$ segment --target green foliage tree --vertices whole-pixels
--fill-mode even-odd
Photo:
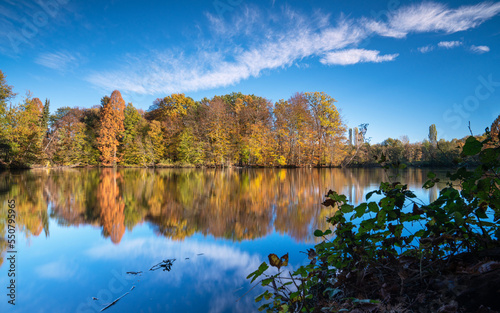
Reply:
[[[357,146],[358,146],[359,142],[359,131],[357,127],[355,127],[353,133],[354,133],[353,136],[354,145]]]
[[[50,100],[46,99],[43,108],[43,110],[41,118],[41,126],[45,131],[49,131],[48,130],[50,115]]]
[[[163,133],[161,127],[160,122],[156,121],[152,121],[150,124],[150,129],[148,132],[148,136],[151,142],[153,151],[153,159],[154,163],[158,163],[163,159],[165,152],[164,140]]]
[[[436,126],[437,125],[433,124],[429,126],[429,133],[428,137],[430,142],[434,145],[436,145],[437,141],[437,131]]]
[[[5,118],[5,115],[7,111],[7,104],[10,100],[16,96],[16,95],[13,91],[13,87],[8,85],[6,79],[6,77],[2,71],[0,69],[0,118]]]
[[[179,143],[177,149],[178,151],[179,161],[184,163],[193,164],[197,165],[203,163],[203,148],[201,143],[196,141],[191,128],[185,128],[182,132],[179,137]]]

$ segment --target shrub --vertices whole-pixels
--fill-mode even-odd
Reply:
[[[468,310],[476,310],[485,303],[478,302],[471,307],[470,299],[473,281],[469,275],[482,274],[500,267],[500,253],[495,248],[500,248],[500,149],[497,139],[488,135],[485,140],[480,141],[474,137],[468,137],[461,153],[463,160],[479,160],[479,164],[474,170],[462,166],[453,174],[447,173],[449,181],[436,200],[426,205],[405,185],[398,182],[382,182],[378,190],[367,193],[365,202],[355,206],[349,204],[346,197],[329,190],[323,205],[337,208],[336,213],[327,219],[333,229],[315,230],[314,235],[325,239],[307,252],[311,263],[286,274],[282,267],[288,263],[288,255],[281,258],[270,254],[269,265],[279,268],[276,275],[267,274],[268,265],[264,262],[257,270],[248,276],[253,281],[260,277],[259,283],[268,289],[255,300],[264,302],[259,309],[269,312],[333,312],[350,311],[362,312],[411,311],[424,306],[424,311]],[[438,180],[432,172],[422,188],[432,188]],[[409,226],[419,223],[416,231],[411,231]],[[380,201],[370,201],[375,194],[379,195]]]

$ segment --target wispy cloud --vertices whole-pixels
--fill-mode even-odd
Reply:
[[[318,14],[314,16],[307,16],[287,8],[278,13],[265,13],[247,6],[241,16],[234,16],[229,21],[207,13],[207,18],[211,31],[211,38],[197,42],[197,46],[190,50],[195,53],[189,53],[185,50],[172,49],[152,52],[122,58],[120,65],[113,70],[102,72],[95,72],[86,77],[89,82],[102,89],[108,90],[119,89],[126,93],[149,94],[184,92],[203,90],[231,85],[252,77],[258,77],[263,71],[289,67],[307,58],[315,59],[326,65],[334,64],[351,65],[358,63],[392,61],[397,57],[398,53],[384,54],[377,50],[357,49],[362,41],[373,36],[404,38],[410,33],[441,32],[448,34],[476,27],[500,12],[500,3],[485,2],[480,4],[450,9],[446,5],[426,2],[418,5],[407,6],[393,12],[385,22],[366,17],[348,18],[342,15],[332,23],[330,16]],[[418,51],[429,52],[433,47],[421,47]]]
[[[395,54],[379,55],[380,51],[373,50],[357,49],[347,49],[349,50],[344,50],[332,52],[327,53],[320,61],[321,63],[331,65],[349,65],[358,63],[371,62],[378,63],[386,61],[391,61],[395,59],[399,54]]]
[[[470,48],[472,52],[482,54],[490,51],[490,48],[487,46],[478,46],[472,45]]]
[[[433,50],[437,47],[443,49],[450,49],[455,48],[461,46],[463,46],[463,42],[459,41],[442,41],[435,45],[429,45],[417,48],[419,52],[423,53],[427,53]],[[472,45],[467,48],[472,52],[480,54],[485,53],[490,51],[490,48],[487,46],[478,46]]]
[[[73,277],[76,273],[76,269],[70,266],[67,262],[61,261],[56,261],[37,266],[35,270],[38,275],[43,278],[56,279],[67,279]]]
[[[70,10],[71,3],[67,1],[25,1],[5,0],[0,3],[0,53],[12,57],[17,57],[26,48],[31,48],[43,46],[43,42],[40,39],[39,34],[50,33],[56,28],[69,22],[68,18]]]
[[[77,66],[79,61],[79,55],[74,55],[66,51],[60,51],[53,53],[45,53],[41,54],[35,59],[35,63],[43,66],[49,68],[62,72],[64,72]]]
[[[443,4],[425,2],[420,4],[402,8],[390,16],[387,28],[387,37],[392,33],[401,35],[411,33],[434,32],[441,31],[447,33],[454,33],[476,27],[485,21],[500,13],[500,3],[485,2],[476,5],[462,6],[456,9],[451,9]],[[399,37],[394,35],[391,37]]]
[[[442,48],[451,49],[462,45],[463,43],[460,41],[442,41],[437,44],[439,48]]]
[[[435,47],[432,45],[428,45],[426,46],[420,47],[419,46],[418,51],[422,53],[427,53],[433,50],[434,50]]]

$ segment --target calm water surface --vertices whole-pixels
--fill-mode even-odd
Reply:
[[[315,229],[326,229],[326,217],[332,214],[331,208],[320,206],[324,195],[330,189],[346,194],[353,203],[362,202],[366,193],[378,187],[380,181],[387,180],[387,174],[381,169],[232,169],[226,170],[202,169],[63,169],[0,173],[0,232],[2,239],[7,237],[7,200],[16,200],[16,306],[8,305],[10,250],[5,240],[0,240],[0,312],[97,312],[122,295],[127,294],[104,312],[255,312],[257,307],[253,299],[260,291],[256,288],[245,294],[252,287],[245,278],[264,261],[269,253],[290,254],[290,268],[308,263],[307,257],[298,251],[304,251],[315,243],[312,233]],[[426,202],[437,198],[437,188],[424,192],[420,189],[426,179],[428,170],[408,169],[397,180],[408,184]],[[152,266],[167,259],[175,259],[169,271],[148,271]],[[143,271],[137,275],[126,273]]]

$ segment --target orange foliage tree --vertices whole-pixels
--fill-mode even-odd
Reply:
[[[115,89],[108,100],[105,96],[102,101],[102,107],[100,113],[100,118],[101,122],[97,140],[98,148],[101,153],[101,160],[103,165],[107,166],[116,165],[119,160],[119,156],[117,155],[118,145],[120,144],[120,140],[124,131],[124,115],[125,103],[119,91]]]
[[[99,185],[97,189],[97,199],[100,210],[100,218],[103,229],[103,235],[106,237],[111,237],[112,242],[116,244],[120,242],[125,231],[124,218],[124,212],[125,204],[121,195],[118,183],[121,179],[121,175],[114,169],[103,169],[102,173],[101,173]]]

